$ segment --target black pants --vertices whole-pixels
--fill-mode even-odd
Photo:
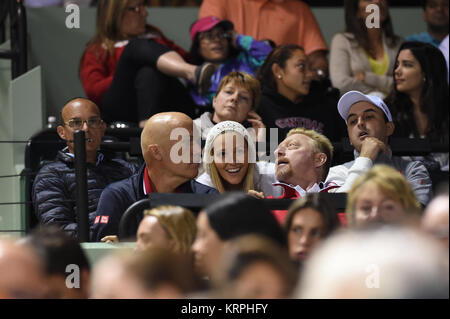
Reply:
[[[119,60],[112,83],[102,99],[100,107],[103,119],[108,123],[116,121],[134,122],[137,123],[142,120],[146,120],[153,115],[160,112],[175,111],[182,112],[192,117],[194,114],[195,104],[190,96],[188,91],[177,78],[171,77],[164,74],[157,70],[156,63],[159,57],[163,54],[172,50],[152,40],[146,39],[132,39],[125,48]]]

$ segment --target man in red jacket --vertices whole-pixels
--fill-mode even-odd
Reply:
[[[273,185],[284,187],[284,194],[278,199],[292,199],[299,198],[310,192],[328,192],[329,190],[338,186],[331,182],[326,184],[324,182],[328,173],[332,161],[333,153],[333,146],[327,137],[314,131],[303,128],[296,128],[289,131],[285,140],[281,142],[275,151],[276,161],[276,176],[279,182]],[[282,222],[286,215],[286,211],[275,211],[273,212],[279,221]],[[249,191],[250,194],[260,198],[264,198],[264,194],[256,191]]]

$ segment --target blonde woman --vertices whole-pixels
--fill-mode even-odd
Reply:
[[[188,209],[178,206],[167,205],[144,211],[144,217],[140,223],[137,232],[136,250],[142,252],[154,247],[161,247],[182,254],[189,254],[191,246],[195,239],[197,230],[196,223],[196,219],[193,213]],[[102,239],[102,242],[119,242],[118,236],[107,236]]]
[[[223,121],[213,127],[208,134],[204,150],[203,161],[203,165],[205,172],[197,178],[197,182],[216,188],[221,193],[232,191],[242,191],[257,190],[269,195],[276,196],[281,194],[281,188],[271,184],[276,182],[275,174],[275,164],[266,162],[256,162],[256,149],[254,141],[246,129],[239,123],[232,121]]]
[[[139,226],[137,233],[137,243],[136,250],[141,251],[146,250],[152,247],[157,246],[165,247],[176,252],[185,254],[189,253],[191,246],[195,239],[196,235],[196,221],[195,217],[191,211],[183,207],[167,205],[144,211],[144,217]]]
[[[387,223],[402,223],[408,221],[418,221],[421,211],[421,206],[414,194],[413,190],[405,178],[398,171],[391,167],[386,165],[375,165],[372,169],[357,179],[353,185],[348,195],[346,211],[349,225],[354,227],[363,226],[374,222]]]

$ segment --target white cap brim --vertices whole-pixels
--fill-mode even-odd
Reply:
[[[389,109],[382,99],[376,96],[372,95],[366,95],[358,91],[349,91],[343,95],[340,99],[338,103],[338,111],[340,115],[344,120],[347,124],[348,113],[352,105],[358,102],[365,101],[372,104],[381,109],[386,116],[389,122],[392,122],[392,116]]]

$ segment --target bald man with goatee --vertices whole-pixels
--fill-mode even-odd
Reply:
[[[67,147],[57,153],[57,160],[41,168],[36,177],[33,185],[32,192],[34,211],[40,223],[46,225],[56,225],[75,238],[78,234],[76,200],[76,179],[74,165],[74,134],[76,130],[84,130],[86,141],[85,145],[86,149],[87,173],[88,201],[89,220],[92,227],[98,202],[102,191],[109,184],[129,177],[137,171],[134,166],[122,160],[110,158],[99,151],[101,141],[106,129],[106,124],[102,121],[99,109],[95,103],[87,99],[81,98],[75,98],[70,101],[62,108],[60,125],[56,128],[59,136],[66,141]]]
[[[183,113],[173,112],[155,114],[146,123],[141,135],[141,144],[142,152],[145,163],[140,169],[138,173],[123,181],[109,185],[101,196],[95,219],[92,240],[97,242],[118,234],[119,223],[122,216],[128,207],[139,200],[146,198],[149,193],[218,193],[212,188],[198,183],[193,179],[197,176],[200,160],[200,146],[196,142],[194,138],[193,124],[192,119]],[[142,217],[137,215],[135,223],[136,231]]]

